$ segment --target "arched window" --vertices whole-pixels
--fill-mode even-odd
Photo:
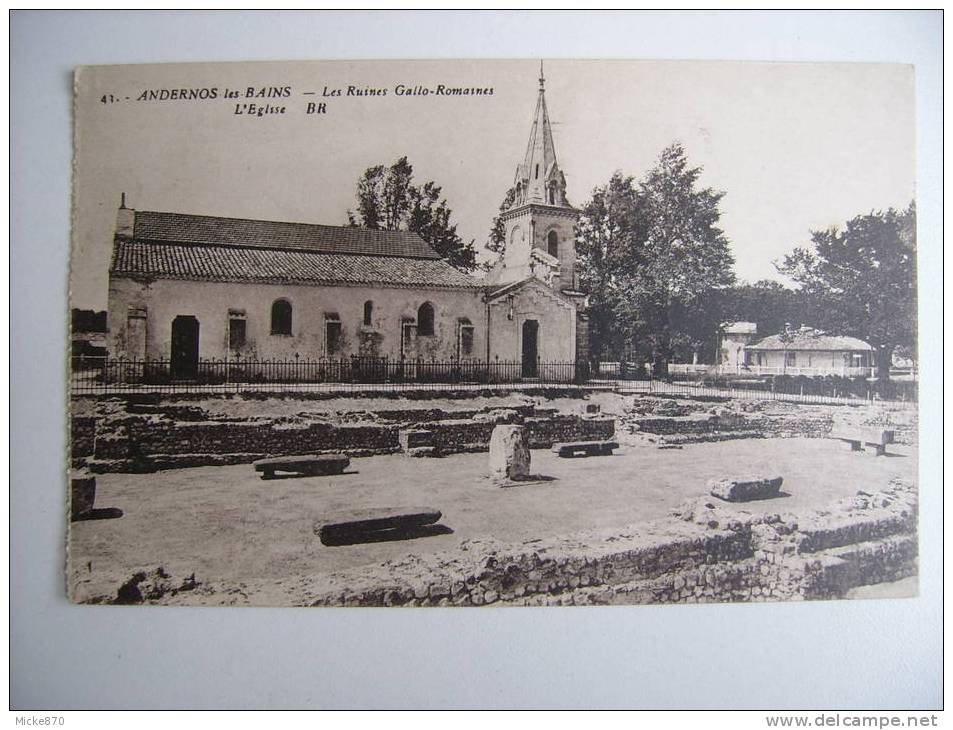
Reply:
[[[547,239],[547,248],[549,255],[550,255],[558,259],[558,237],[555,230],[549,233]]]
[[[417,336],[432,336],[434,333],[434,308],[430,303],[426,302],[419,307],[417,314]]]
[[[271,310],[271,334],[276,335],[292,335],[292,305],[287,300],[279,299],[273,303]]]
[[[370,299],[364,303],[363,316],[363,324],[366,326],[372,326],[373,308],[373,303]]]

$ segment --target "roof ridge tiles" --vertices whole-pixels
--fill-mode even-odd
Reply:
[[[116,276],[147,277],[214,281],[272,282],[278,280],[308,284],[334,283],[476,289],[485,286],[482,282],[454,268],[443,258],[353,253],[330,253],[322,251],[234,245],[194,245],[178,242],[152,242],[116,237],[110,274]]]
[[[151,211],[136,211],[132,238],[141,242],[168,243],[183,245],[214,246],[310,251],[333,254],[349,253],[363,255],[436,259],[441,257],[418,234],[408,231],[385,230],[312,223],[290,222]]]

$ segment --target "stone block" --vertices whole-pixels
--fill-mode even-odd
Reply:
[[[70,482],[71,486],[70,501],[71,520],[77,520],[90,513],[93,509],[96,491],[96,478],[84,471],[73,473]]]
[[[277,471],[292,475],[312,476],[341,474],[350,462],[349,457],[339,454],[319,454],[296,456],[280,457],[258,460],[253,463],[254,470],[262,473],[262,479],[274,479]]]
[[[491,476],[498,478],[513,480],[524,479],[529,476],[531,458],[526,430],[522,425],[498,425],[493,430],[490,441],[489,466]]]
[[[596,456],[611,456],[614,449],[619,448],[619,443],[612,441],[579,441],[581,442],[558,443],[553,445],[551,451],[562,458],[566,458]]]
[[[339,514],[325,518],[314,525],[314,531],[324,545],[334,545],[381,541],[391,538],[398,539],[407,535],[420,533],[422,528],[432,526],[443,516],[439,510],[428,507],[410,507],[408,508],[367,508]]]
[[[432,431],[420,429],[405,429],[399,431],[399,442],[402,451],[406,452],[416,448],[433,446],[433,435]]]
[[[723,479],[710,481],[708,485],[712,496],[731,502],[743,502],[768,499],[778,497],[783,479],[782,477],[753,477],[741,479]]]

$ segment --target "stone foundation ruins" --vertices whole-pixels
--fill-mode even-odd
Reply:
[[[916,444],[916,410],[885,411],[866,403],[858,406],[797,404],[778,401],[757,401],[701,400],[647,397],[635,400],[620,420],[619,429],[632,435],[636,441],[664,448],[677,448],[688,444],[751,438],[786,438],[791,437],[828,438],[834,429],[848,427],[888,427],[895,431],[895,443]]]
[[[841,598],[852,588],[902,579],[917,573],[917,495],[913,485],[896,481],[880,492],[860,492],[853,498],[835,503],[827,510],[799,516],[728,509],[713,497],[700,497],[674,510],[670,519],[589,533],[510,544],[487,540],[466,540],[457,550],[419,556],[317,576],[298,583],[288,604],[318,606],[457,606],[506,605],[590,605],[808,600]],[[203,602],[206,595],[232,595],[229,586],[199,584],[183,598],[163,602]],[[242,585],[246,598],[262,587]]]
[[[437,408],[399,408],[337,413],[303,411],[296,416],[268,417],[228,417],[211,414],[195,405],[141,398],[111,398],[97,403],[94,415],[72,418],[72,459],[74,468],[85,467],[94,472],[145,472],[171,468],[248,463],[267,457],[320,453],[342,453],[351,456],[368,456],[402,452],[412,456],[442,456],[455,453],[487,451],[494,427],[499,424],[516,424],[524,426],[530,448],[550,448],[555,442],[611,438],[615,431],[615,419],[578,408],[578,413],[558,413],[556,409],[538,408],[534,404],[448,411]]]
[[[863,491],[822,511],[796,515],[773,511],[772,496],[776,496],[784,474],[699,485],[698,497],[676,508],[668,519],[596,531],[509,544],[490,539],[464,539],[454,550],[408,555],[399,560],[305,577],[279,603],[320,606],[390,606],[568,605],[838,599],[855,587],[899,580],[917,574],[917,498],[915,485],[896,479],[884,489]],[[616,439],[628,446],[678,448],[685,444],[734,438],[829,437],[837,426],[890,428],[896,443],[916,444],[916,411],[889,412],[872,407],[810,406],[768,402],[718,403],[646,397],[619,399],[613,413],[577,397],[560,411],[531,403],[453,410],[402,403],[396,407],[347,412],[308,412],[282,416],[223,417],[189,402],[115,398],[98,402],[91,416],[73,418],[73,465],[96,472],[137,471],[214,464],[246,463],[270,456],[331,452],[355,456],[396,453],[422,457],[489,450],[494,427],[517,426],[531,449],[548,448],[557,442]],[[252,603],[258,590],[274,595],[276,586],[244,585],[239,589],[196,576],[166,592],[137,589],[145,602],[214,603],[217,597],[241,595]]]

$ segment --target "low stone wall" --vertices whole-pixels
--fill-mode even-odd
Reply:
[[[578,441],[605,440],[612,439],[615,434],[616,421],[613,417],[597,415],[580,416],[563,414],[556,414],[549,417],[526,418],[523,423],[527,428],[530,448],[550,448],[556,443]]]
[[[615,420],[607,417],[556,413],[543,417],[536,416],[532,405],[509,408],[486,408],[472,411],[472,418],[451,418],[458,413],[431,409],[405,409],[405,422],[393,417],[380,419],[382,412],[366,412],[363,423],[355,420],[356,412],[338,422],[336,414],[272,418],[210,418],[202,409],[191,406],[161,406],[132,403],[117,399],[99,403],[96,418],[83,418],[85,440],[74,441],[73,459],[97,472],[139,472],[170,468],[243,463],[270,456],[341,451],[355,457],[393,453],[401,450],[400,432],[408,427],[429,432],[429,454],[434,456],[471,451],[487,451],[493,428],[498,423],[525,423],[532,448],[548,447],[558,440],[584,440],[612,438]],[[438,420],[419,422],[423,416]]]
[[[894,430],[896,443],[916,445],[917,440],[917,411],[885,411],[875,404],[853,406],[839,405],[824,406],[766,401],[740,401],[714,407],[710,403],[682,402],[650,396],[636,399],[620,419],[622,429],[656,443],[669,446],[741,438],[828,438],[837,425],[858,428],[873,427]]]
[[[887,490],[843,501],[803,519],[777,514],[757,515],[720,506],[706,496],[675,510],[673,518],[624,528],[517,545],[473,540],[463,542],[458,551],[408,558],[371,568],[367,566],[315,578],[296,600],[309,606],[468,605],[501,604],[528,605],[793,600],[839,598],[855,587],[917,574],[916,493],[912,485],[895,481]]]
[[[73,416],[70,420],[70,449],[73,460],[79,460],[93,455],[95,443],[96,418],[87,416]]]

